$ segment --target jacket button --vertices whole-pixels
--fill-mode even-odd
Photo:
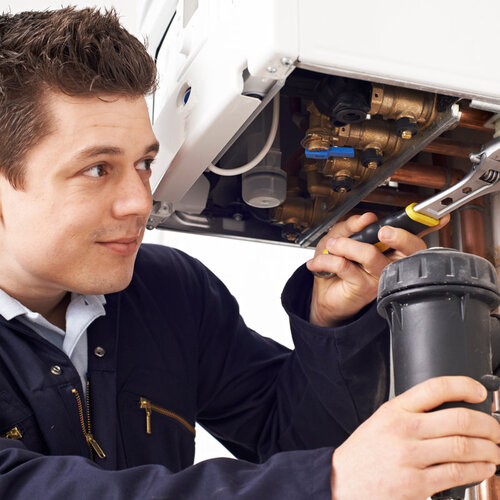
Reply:
[[[57,365],[53,365],[50,369],[50,372],[54,375],[59,375],[63,372],[62,371],[61,367]]]
[[[105,357],[104,356],[106,352],[104,348],[99,346],[94,349],[94,355],[99,358]]]

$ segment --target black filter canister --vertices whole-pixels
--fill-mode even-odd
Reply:
[[[392,336],[392,341],[395,393],[400,394],[413,386],[430,378],[448,375],[466,375],[479,381],[492,373],[492,355],[491,344],[492,326],[491,313],[500,303],[500,297],[495,269],[487,260],[477,256],[443,248],[432,248],[392,263],[386,267],[379,282],[378,311],[388,321]],[[463,406],[491,413],[491,396],[484,403],[472,405],[464,402],[447,403],[441,407]],[[466,489],[462,487],[437,494],[432,498],[463,498]]]

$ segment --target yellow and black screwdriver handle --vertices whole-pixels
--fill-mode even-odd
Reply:
[[[434,227],[438,225],[440,220],[424,214],[415,211],[414,207],[418,204],[412,203],[403,210],[389,215],[384,218],[369,225],[361,231],[350,236],[350,239],[357,241],[375,245],[381,252],[387,251],[390,247],[379,241],[378,234],[379,230],[384,226],[388,226],[405,229],[413,234],[417,234],[430,227]],[[316,276],[326,278],[334,277],[333,273],[323,271],[312,273]],[[322,253],[329,254],[328,250],[325,248]]]
[[[374,244],[382,253],[390,248],[378,240],[378,232],[382,227],[387,226],[404,229],[414,234],[417,234],[430,227],[434,227],[439,224],[439,220],[415,211],[414,207],[418,204],[412,203],[403,210],[389,215],[381,220],[371,224],[359,232],[351,236],[350,238],[357,241]]]

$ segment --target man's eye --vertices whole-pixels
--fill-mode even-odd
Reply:
[[[96,177],[96,178],[104,176],[106,173],[105,168],[101,165],[96,165],[92,167],[91,167],[84,172],[84,176],[85,175],[92,177]]]
[[[149,158],[151,159],[146,159],[142,160],[136,165],[136,169],[139,170],[149,171],[154,160],[154,159]]]

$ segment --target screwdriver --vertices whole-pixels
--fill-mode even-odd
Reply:
[[[375,245],[380,251],[384,252],[390,248],[378,240],[378,231],[385,225],[404,229],[412,233],[417,234],[427,228],[437,226],[442,217],[476,198],[493,192],[500,191],[500,137],[483,146],[479,153],[471,153],[470,158],[472,165],[472,171],[459,182],[445,190],[420,203],[412,203],[403,210],[390,215],[368,226],[361,231],[350,236],[354,240]],[[332,272],[314,272],[317,277],[330,278],[335,276]],[[328,250],[324,249],[323,254],[329,254]]]

